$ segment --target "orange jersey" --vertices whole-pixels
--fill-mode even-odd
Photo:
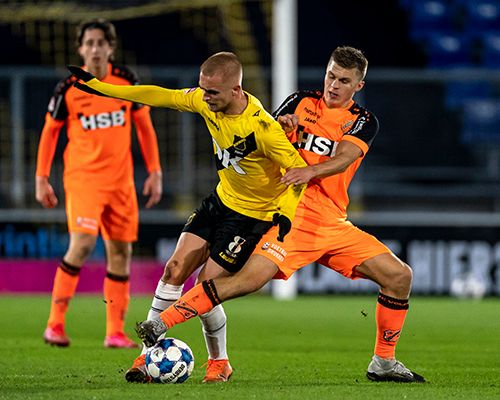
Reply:
[[[323,92],[299,91],[288,97],[274,114],[275,119],[280,115],[295,114],[299,116],[299,125],[297,129],[289,134],[289,139],[294,145],[308,165],[312,165],[323,162],[334,155],[339,142],[345,140],[352,142],[362,150],[363,155],[353,163],[342,173],[312,180],[309,185],[318,185],[325,196],[329,198],[331,206],[329,211],[337,218],[346,219],[349,200],[347,189],[354,175],[378,131],[378,121],[373,114],[353,101],[346,108],[336,109],[327,107],[323,100]],[[314,207],[314,203],[307,206]]]
[[[52,160],[60,129],[66,124],[68,142],[64,154],[64,179],[65,187],[81,186],[89,183],[98,188],[110,190],[126,186],[133,185],[133,163],[131,151],[131,125],[134,121],[148,171],[160,171],[160,167],[157,140],[149,115],[149,107],[134,103],[85,93],[75,88],[73,84],[76,80],[73,75],[58,84],[48,106],[46,120],[39,147],[37,167],[37,176],[49,176]],[[127,68],[109,64],[107,76],[102,81],[120,85],[138,84],[137,77]]]

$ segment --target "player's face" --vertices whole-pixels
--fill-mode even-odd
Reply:
[[[90,72],[91,72],[97,68],[101,69],[107,65],[108,61],[113,53],[113,49],[105,37],[104,33],[101,29],[95,28],[97,29],[87,29],[82,38],[82,43],[78,50],[79,53]]]
[[[362,89],[364,85],[364,81],[361,80],[356,69],[345,69],[332,61],[328,64],[324,81],[324,101],[328,108],[342,108],[347,106],[355,93]]]
[[[203,91],[203,101],[205,101],[212,112],[222,112],[224,113],[231,109],[232,104],[236,96],[238,87],[233,87],[229,81],[225,80],[222,74],[217,74],[209,76],[200,73],[199,80],[199,86]]]

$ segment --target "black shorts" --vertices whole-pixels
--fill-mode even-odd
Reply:
[[[206,240],[209,244],[211,258],[218,264],[229,272],[234,273],[241,269],[250,256],[263,235],[271,228],[273,222],[260,220],[243,215],[225,206],[214,191],[204,199],[199,207],[191,214],[183,228],[183,232],[188,232],[196,235]]]

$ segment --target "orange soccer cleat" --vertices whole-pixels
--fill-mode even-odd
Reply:
[[[52,326],[48,326],[45,331],[43,336],[45,343],[61,347],[68,347],[70,344],[70,339],[66,334],[64,330],[64,325],[60,324],[57,324]]]
[[[228,360],[227,359],[217,360],[209,359],[207,363],[206,374],[203,380],[203,383],[207,383],[224,382],[228,381],[232,374],[233,370]]]
[[[145,354],[142,354],[135,359],[131,368],[126,371],[125,375],[125,379],[129,382],[143,383],[147,383],[151,381],[151,379],[147,373],[146,369],[145,360]]]
[[[123,332],[119,332],[118,333],[111,335],[106,336],[104,342],[104,347],[111,348],[137,348],[140,346],[139,345],[126,336]]]

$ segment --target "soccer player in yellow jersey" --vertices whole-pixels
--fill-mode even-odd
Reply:
[[[239,272],[231,276],[205,281],[193,288],[160,315],[160,320],[142,322],[136,329],[140,337],[147,345],[152,345],[159,336],[175,325],[219,306],[221,302],[256,291],[273,278],[286,279],[303,266],[316,261],[350,279],[365,278],[377,283],[380,287],[375,314],[377,325],[374,354],[368,366],[367,377],[373,381],[425,382],[423,377],[407,368],[395,358],[395,348],[401,333],[407,312],[412,278],[411,268],[396,256],[382,243],[373,236],[356,227],[347,220],[348,186],[372,143],[378,130],[378,122],[374,114],[354,102],[353,95],[363,88],[368,63],[362,52],[351,47],[338,47],[333,53],[326,68],[323,91],[311,92],[300,91],[291,95],[275,114],[308,166],[288,170],[281,181],[290,185],[307,183],[307,188],[297,208],[291,231],[283,243],[276,241],[275,227],[263,236],[249,260]]]
[[[189,218],[178,241],[175,251],[165,266],[164,273],[158,284],[147,320],[158,319],[160,313],[180,297],[183,283],[196,268],[205,263],[199,275],[200,281],[232,275],[242,267],[263,235],[274,225],[278,225],[277,237],[281,242],[288,232],[304,185],[284,185],[281,181],[282,171],[307,165],[289,141],[280,125],[264,109],[258,99],[242,90],[242,65],[234,53],[222,52],[209,57],[200,67],[199,87],[188,89],[174,90],[153,86],[119,86],[103,83],[81,69],[70,67],[71,71],[86,84],[75,84],[82,90],[137,102],[148,105],[199,113],[204,118],[212,138],[218,173],[220,180],[214,192],[207,196]],[[227,381],[232,373],[226,350],[226,317],[222,308],[219,306],[201,316],[209,357],[204,382],[216,382]],[[148,380],[144,366],[144,347],[141,356],[137,357],[132,368],[126,372],[127,381],[142,382]]]

